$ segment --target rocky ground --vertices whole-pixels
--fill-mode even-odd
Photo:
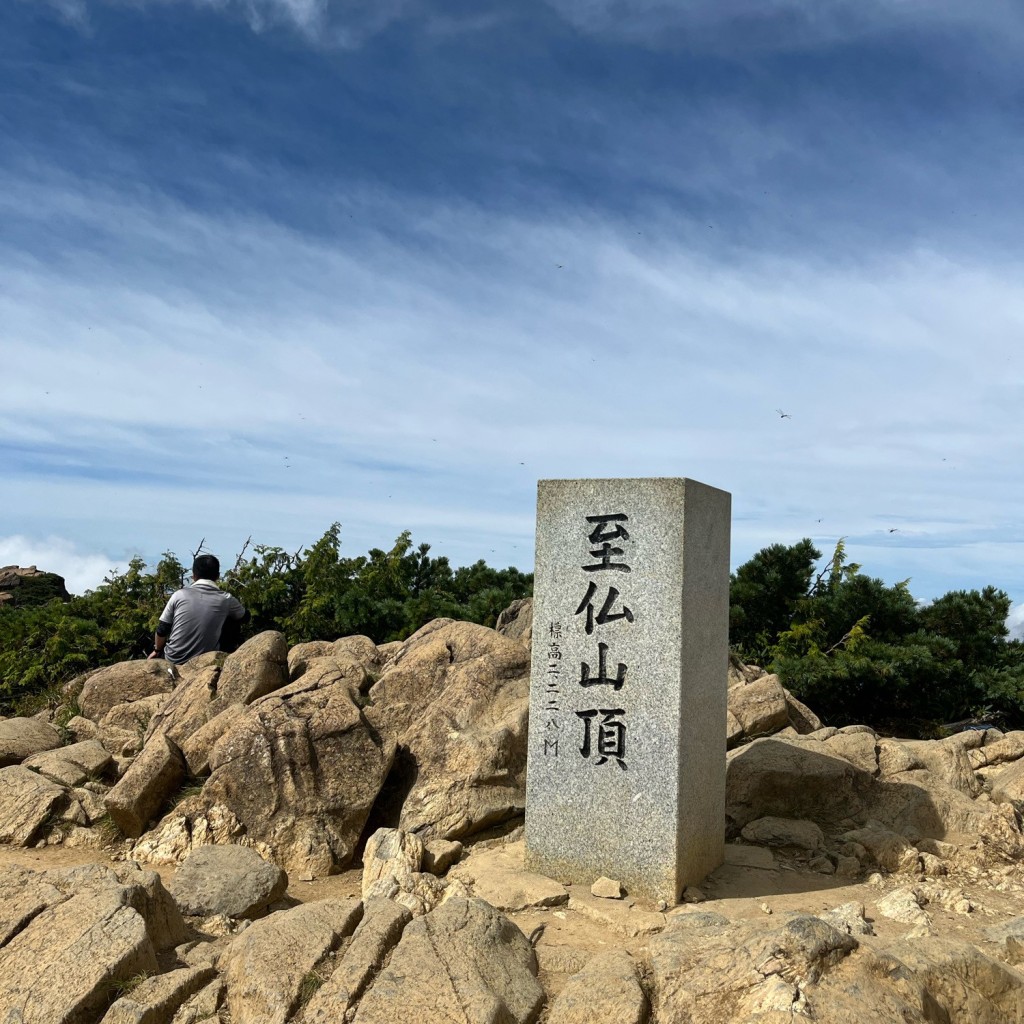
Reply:
[[[774,1024],[781,1021],[1024,1022],[1024,864],[1019,806],[1024,797],[1024,733],[968,732],[938,742],[882,738],[864,726],[830,730],[759,668],[732,664],[729,673],[726,863],[673,907],[635,900],[612,878],[570,886],[523,869],[522,825],[528,680],[529,604],[517,604],[494,630],[439,619],[402,644],[378,648],[363,636],[286,648],[280,634],[262,633],[232,655],[199,657],[171,678],[162,662],[133,662],[98,671],[69,685],[64,706],[32,719],[0,720],[0,1024],[252,1022],[392,1022],[397,1013],[429,1022],[618,1022]]]

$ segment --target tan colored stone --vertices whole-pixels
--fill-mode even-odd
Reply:
[[[288,648],[283,634],[275,631],[264,631],[249,639],[225,659],[217,684],[217,701],[221,710],[229,703],[248,704],[283,687],[288,681]]]
[[[288,652],[287,661],[288,676],[290,681],[295,681],[306,671],[308,664],[312,659],[329,656],[332,649],[332,642],[319,640],[300,643],[290,648]]]
[[[83,716],[98,723],[114,706],[159,694],[166,694],[174,688],[174,681],[167,662],[158,659],[122,662],[99,670],[90,675],[81,692],[78,702]]]
[[[104,799],[105,808],[120,830],[129,837],[139,837],[150,821],[156,817],[165,800],[178,789],[186,774],[186,766],[180,751],[175,744],[161,733],[152,737],[124,775]]]
[[[532,907],[551,907],[565,904],[569,897],[566,888],[548,877],[524,870],[524,843],[520,841],[502,847],[474,850],[449,872],[448,878],[463,882],[475,896],[502,910],[517,911]]]
[[[529,1024],[536,1019],[544,999],[543,990],[536,979],[537,963],[533,948],[519,929],[500,913],[481,900],[453,899],[407,926],[388,966],[384,969],[357,1008],[354,1024],[394,1024],[395,1007],[403,1007],[403,1015],[419,1024]]]
[[[785,692],[776,675],[767,675],[745,685],[733,687],[728,691],[728,709],[738,721],[746,736],[753,737],[772,733],[789,725],[790,721]]]
[[[646,911],[633,906],[631,901],[611,901],[594,896],[587,892],[575,892],[569,896],[568,908],[624,937],[631,938],[654,935],[666,927],[666,917],[663,913]]]
[[[37,771],[58,784],[71,787],[78,786],[92,777],[100,775],[112,765],[112,757],[101,744],[94,740],[88,740],[34,755],[23,762],[23,766]]]
[[[439,840],[431,840],[424,845],[423,870],[438,875],[442,875],[453,865],[459,862],[464,850],[463,844],[457,841]]]
[[[27,758],[38,753],[61,746],[60,734],[49,724],[34,718],[11,717],[0,721],[0,768],[19,764]]]
[[[646,996],[641,985],[637,966],[626,950],[615,950],[592,957],[583,970],[572,977],[552,1004],[546,1024],[596,1024],[600,1021],[618,1024],[643,1024],[648,1018],[649,1008]]]
[[[55,818],[67,799],[67,790],[20,764],[0,769],[0,842],[16,846],[26,846],[48,821]]]
[[[304,979],[329,951],[337,948],[343,938],[353,932],[363,913],[359,900],[324,900],[304,904],[286,911],[281,911],[254,923],[233,940],[221,957],[219,964],[227,992],[227,1004],[234,1020],[248,1024],[284,1024],[296,1011]]]
[[[102,1019],[101,1024],[165,1024],[180,1007],[185,1002],[214,978],[216,972],[212,966],[179,969],[145,979],[128,994],[121,997],[114,1002]]]
[[[364,903],[364,915],[330,977],[314,996],[305,1009],[304,1024],[336,1024],[363,994],[367,985],[380,970],[387,957],[399,941],[404,928],[412,919],[409,911],[388,899],[370,899]]]
[[[842,731],[824,742],[829,753],[842,757],[865,773],[873,776],[879,774],[879,765],[877,745],[877,739],[873,731],[846,733]]]
[[[94,1024],[111,1001],[114,986],[140,974],[157,972],[156,956],[142,916],[124,902],[123,893],[114,887],[84,890],[39,914],[3,948],[0,975],[0,1005],[11,1015],[8,1019],[25,1024]]]
[[[476,624],[438,619],[416,632],[393,658],[369,693],[373,702],[366,715],[375,727],[401,745],[394,777],[409,788],[401,807],[399,826],[426,839],[457,839],[522,812],[525,798],[526,733],[529,691],[529,652],[520,644]]]
[[[750,843],[771,846],[790,846],[816,852],[824,846],[824,838],[820,827],[812,821],[781,818],[768,816],[757,819],[746,825],[741,832],[743,839]]]
[[[202,809],[221,804],[237,818],[250,838],[267,845],[292,878],[322,877],[350,863],[365,823],[394,758],[394,742],[374,731],[353,699],[352,685],[338,672],[320,673],[310,670],[297,681],[252,703],[215,745],[210,756],[211,775],[198,799]]]
[[[421,870],[424,854],[424,846],[419,837],[401,830],[383,828],[376,831],[367,841],[363,856],[362,893],[365,899],[377,881],[392,877],[399,886],[413,873]]]

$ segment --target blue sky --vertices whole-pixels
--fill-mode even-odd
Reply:
[[[812,537],[827,554],[840,536],[865,570],[893,582],[908,577],[918,598],[994,583],[1024,603],[1022,423],[1024,9],[1008,1],[806,0],[526,0],[513,4],[346,0],[12,0],[0,9],[0,562],[39,562],[82,590],[133,554],[186,553],[200,540],[229,561],[247,539],[298,549],[339,519],[347,553],[388,545],[405,528],[453,561],[532,567],[535,481],[546,477],[689,476],[733,492],[733,565],[768,543]]]

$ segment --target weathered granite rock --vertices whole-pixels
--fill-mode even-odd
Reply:
[[[586,892],[577,892],[570,896],[568,904],[569,909],[627,938],[655,935],[666,927],[666,917],[664,913],[643,910],[628,901],[612,901],[592,895]],[[687,887],[686,893],[691,894],[691,887]]]
[[[122,662],[99,670],[90,675],[79,696],[78,702],[83,716],[98,723],[114,706],[159,694],[166,694],[174,688],[174,678],[171,674],[167,662],[160,659]]]
[[[94,1024],[112,1000],[116,984],[138,975],[157,972],[157,959],[142,916],[126,902],[122,886],[88,887],[39,913],[3,947],[0,963],[0,1005],[8,1013],[7,1019],[22,1024]]]
[[[287,666],[289,681],[296,681],[306,670],[310,661],[316,658],[329,656],[332,649],[332,641],[310,641],[297,644],[289,649],[287,657]]]
[[[641,984],[637,965],[625,950],[616,950],[592,957],[583,970],[572,977],[552,1004],[547,1020],[548,1024],[593,1024],[598,1021],[613,1021],[617,1024],[646,1024],[649,1012],[649,1005]]]
[[[400,829],[378,829],[367,841],[363,855],[362,894],[366,898],[378,882],[392,877],[399,886],[412,874],[420,871],[424,854],[423,844],[419,837]]]
[[[775,732],[790,724],[786,692],[775,675],[766,675],[746,685],[731,687],[728,692],[728,710],[737,720],[746,736],[755,737]]]
[[[733,922],[719,914],[698,911],[669,917],[668,927],[651,941],[650,952],[658,1024],[690,1024],[694,1021],[744,1021],[754,1014],[782,1010],[788,1018],[798,996],[797,983],[814,983],[858,947],[855,939],[820,919],[800,914],[783,921],[749,921]]]
[[[847,832],[843,836],[844,841],[856,843],[868,851],[875,864],[887,872],[899,871],[907,850],[914,849],[905,837],[888,829],[876,822],[871,822],[865,827]],[[914,850],[914,858],[916,861],[916,850]]]
[[[621,882],[602,876],[591,885],[591,893],[593,896],[607,899],[622,899],[625,894]]]
[[[186,775],[186,765],[178,747],[162,733],[152,737],[124,775],[104,799],[105,808],[120,830],[127,836],[136,837],[141,835],[150,821],[156,816],[164,802],[180,785]]]
[[[306,1008],[304,1018],[305,1024],[334,1024],[342,1019],[348,1009],[354,1006],[365,990],[368,983],[381,969],[387,956],[397,944],[405,927],[412,919],[409,911],[388,899],[370,899],[364,902],[364,915],[330,977],[314,996]]]
[[[19,764],[25,759],[37,753],[61,746],[60,734],[51,725],[34,718],[13,717],[0,721],[0,767]]]
[[[531,907],[552,907],[565,904],[569,898],[567,889],[549,877],[524,870],[524,843],[520,841],[503,847],[475,850],[449,872],[449,879],[461,881],[477,897],[502,910],[518,911]]]
[[[799,743],[764,737],[729,753],[727,761],[727,815],[738,828],[755,819],[766,816],[813,820],[819,825],[856,819],[870,803],[874,790],[874,779],[844,759],[828,752],[824,744],[802,739]]]
[[[153,716],[161,711],[164,706],[171,697],[165,693],[158,693],[140,699],[115,705],[99,720],[100,733],[115,729],[131,733],[138,737],[140,750]]]
[[[511,639],[516,640],[529,649],[532,645],[533,627],[533,598],[525,598],[515,600],[498,615],[495,627],[496,632]]]
[[[66,897],[43,873],[10,865],[0,875],[0,950],[34,918],[48,907],[62,901]]]
[[[192,660],[180,669],[181,678],[175,690],[151,718],[145,734],[146,743],[159,733],[165,735],[178,747],[217,713],[215,702],[224,654],[204,654]]]
[[[252,703],[215,745],[210,756],[211,775],[199,799],[204,808],[220,805],[228,809],[244,827],[248,836],[273,850],[273,858],[295,878],[323,876],[350,863],[360,834],[394,757],[394,743],[374,730],[354,701],[352,687],[339,670],[319,673],[312,670],[295,682]]]
[[[742,830],[741,835],[749,843],[772,846],[791,846],[815,852],[824,846],[823,834],[819,826],[813,821],[788,819],[768,816],[757,819],[746,825]]]
[[[47,821],[52,819],[63,806],[67,797],[67,790],[33,771],[20,765],[0,769],[0,842],[18,846],[27,845]]]
[[[354,1019],[357,1024],[394,1024],[395,1007],[402,1006],[404,1015],[420,1024],[529,1024],[536,1019],[545,995],[536,978],[537,963],[533,948],[519,929],[500,913],[481,900],[453,899],[407,926],[388,966],[378,975],[377,980],[360,1002]]]
[[[458,839],[521,812],[524,805],[529,675],[529,653],[522,645],[476,624],[437,619],[422,628],[407,641],[371,689],[367,718],[381,733],[396,740],[401,749],[391,784],[398,797],[393,812],[401,828],[418,833],[425,841],[433,838]]]
[[[215,978],[183,1003],[173,1017],[171,1024],[213,1024],[217,1019],[219,1011],[223,1008],[225,991],[224,984],[219,978]]]
[[[96,740],[87,740],[31,756],[23,762],[23,766],[37,771],[51,780],[65,786],[74,787],[106,771],[112,764],[111,754]]]
[[[182,740],[181,749],[190,773],[193,777],[208,776],[210,769],[210,757],[217,742],[238,722],[244,711],[244,706],[239,704],[230,704]]]
[[[169,890],[184,915],[207,917],[220,913],[233,918],[249,918],[257,915],[283,896],[288,886],[287,874],[278,867],[264,860],[252,848],[235,845],[210,845],[196,848],[187,856],[169,885]]]
[[[879,770],[877,739],[873,732],[863,732],[849,733],[841,731],[823,742],[829,754],[842,757],[865,773],[873,776],[878,774]]]
[[[225,659],[217,685],[217,702],[221,710],[226,704],[235,703],[247,705],[261,697],[277,690],[288,682],[288,648],[283,634],[276,631],[264,631],[249,639]]]
[[[339,945],[342,939],[353,932],[362,915],[362,906],[358,900],[325,900],[301,905],[286,911],[281,911],[254,923],[233,940],[221,957],[219,964],[227,992],[227,1003],[233,1019],[248,1024],[285,1024],[296,1010],[303,981],[324,956]]]
[[[138,912],[144,921],[150,941],[157,952],[164,952],[180,944],[187,937],[188,929],[173,899],[163,885],[159,875],[154,871],[143,868],[133,861],[124,861],[107,866],[99,864],[86,864],[47,874],[62,891],[69,894],[85,891],[109,891],[118,893],[118,898]]]
[[[101,1024],[165,1024],[187,1000],[211,981],[217,973],[211,965],[198,967],[183,968],[145,979],[128,994],[116,999],[102,1019]]]
[[[432,840],[425,844],[422,864],[423,870],[438,875],[442,875],[454,864],[458,863],[464,851],[463,844],[457,841],[439,840]]]

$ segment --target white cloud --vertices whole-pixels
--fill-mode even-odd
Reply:
[[[994,254],[985,262],[929,247],[880,251],[855,262],[706,248],[697,224],[678,218],[636,226],[588,215],[502,215],[463,204],[422,204],[378,194],[353,197],[373,228],[338,239],[308,237],[260,218],[196,213],[173,204],[80,185],[0,180],[0,202],[16,213],[78,226],[82,238],[109,237],[104,249],[65,249],[62,262],[33,261],[0,246],[0,357],[11,371],[0,378],[0,441],[21,460],[10,475],[20,499],[7,518],[24,535],[37,528],[109,550],[188,551],[202,535],[225,561],[248,536],[294,549],[339,519],[348,554],[387,544],[405,527],[460,563],[478,558],[530,568],[535,480],[542,477],[688,475],[734,492],[734,563],[768,543],[812,535],[827,552],[838,536],[851,537],[850,558],[890,580],[913,576],[912,593],[929,598],[955,587],[994,584],[1024,598],[1024,551],[1016,526],[1024,485],[1016,471],[1024,452],[1016,421],[1024,364],[1015,346],[1024,325],[1020,264]]]
[[[1018,602],[1011,606],[1010,611],[1007,617],[1006,624],[1010,632],[1010,638],[1015,639],[1024,640],[1024,603]]]
[[[115,560],[104,554],[83,552],[73,541],[58,537],[35,538],[21,535],[0,537],[0,565],[35,566],[42,571],[52,572],[64,577],[67,589],[73,594],[81,594],[87,590],[96,588],[117,564]]]

